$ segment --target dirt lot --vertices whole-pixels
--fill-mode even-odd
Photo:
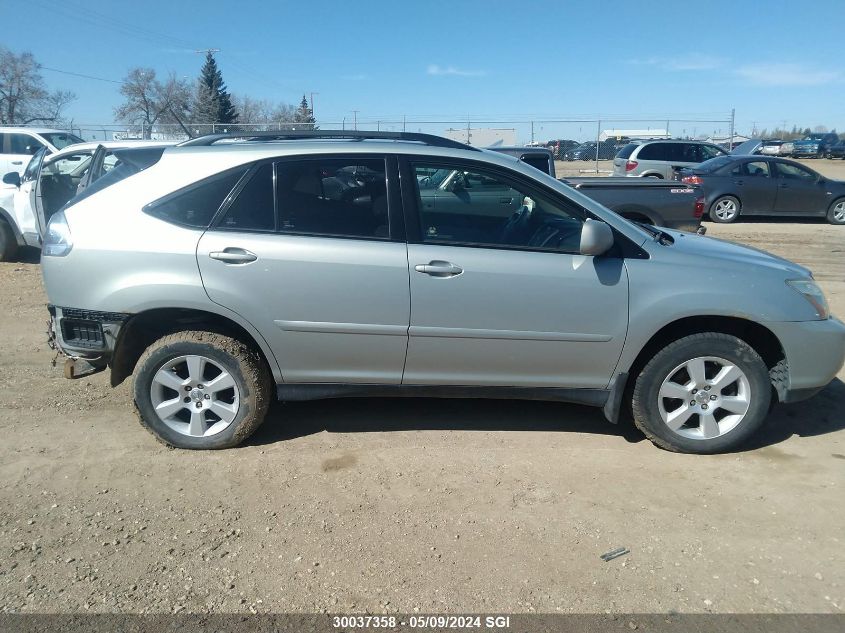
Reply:
[[[478,401],[360,400],[278,405],[254,438],[243,448],[210,454],[168,450],[153,439],[133,418],[127,385],[110,390],[105,373],[76,381],[64,380],[44,342],[45,301],[37,262],[0,265],[0,326],[6,346],[0,362],[0,610],[10,612],[280,612],[490,612],[841,612],[845,606],[845,384],[839,379],[811,401],[777,408],[756,443],[743,452],[703,458],[659,451],[633,429],[608,425],[597,410],[559,404]],[[845,315],[845,228],[816,223],[744,223],[731,227],[710,227],[711,234],[750,243],[812,266],[839,316]],[[605,564],[599,554],[626,545],[632,553]]]

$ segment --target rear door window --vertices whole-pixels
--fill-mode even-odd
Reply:
[[[276,205],[278,216],[278,231],[284,233],[379,239],[389,239],[386,163],[384,159],[363,158],[333,159],[324,158],[283,161],[276,164]]]
[[[765,178],[770,177],[770,170],[769,163],[765,161],[752,161],[748,162],[745,162],[735,167],[732,171],[732,176],[739,176],[760,177]]]
[[[275,219],[273,181],[273,163],[266,163],[259,168],[242,188],[226,211],[224,216],[217,226],[218,229],[241,231],[273,231],[275,227]]]

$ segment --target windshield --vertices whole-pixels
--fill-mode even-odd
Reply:
[[[70,145],[84,142],[84,140],[72,134],[66,133],[39,133],[44,138],[54,147],[58,150],[60,150]]]

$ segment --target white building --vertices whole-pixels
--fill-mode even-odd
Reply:
[[[613,140],[621,138],[638,139],[667,139],[672,138],[671,134],[665,129],[609,129],[602,131],[599,137],[600,142],[608,139]]]

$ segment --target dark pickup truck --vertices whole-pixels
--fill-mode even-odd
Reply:
[[[560,178],[559,180],[626,218],[635,221],[685,231],[695,232],[699,229],[704,211],[704,195],[696,185],[686,185],[678,182],[653,179],[638,179],[622,177],[576,177],[572,178]],[[513,156],[550,175],[556,176],[553,155],[548,149],[536,147],[491,147],[490,149]]]

